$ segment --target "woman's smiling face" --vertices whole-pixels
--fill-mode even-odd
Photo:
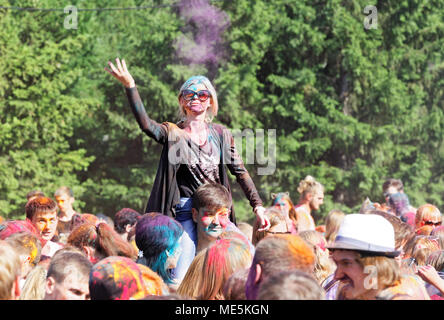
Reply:
[[[210,107],[211,103],[211,97],[204,101],[199,100],[199,98],[195,94],[190,100],[186,100],[182,97],[180,100],[183,107],[183,108],[187,114],[199,115],[206,112],[209,107]],[[202,90],[208,91],[207,87],[201,82],[197,82],[199,83],[194,83],[187,87],[186,90],[190,90],[195,92],[204,91]]]

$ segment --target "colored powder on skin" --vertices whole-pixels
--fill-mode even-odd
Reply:
[[[209,248],[207,255],[207,262],[205,266],[206,270],[206,273],[211,273],[209,272],[215,271],[218,276],[222,276],[226,271],[226,260],[228,249],[230,245],[230,241],[227,239],[218,239],[216,243]]]

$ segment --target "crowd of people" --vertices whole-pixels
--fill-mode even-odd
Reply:
[[[70,187],[60,187],[49,197],[39,190],[28,192],[25,208],[26,220],[4,220],[0,225],[0,299],[45,300],[89,299],[93,300],[166,299],[211,300],[271,300],[275,299],[320,300],[365,299],[443,299],[444,281],[441,277],[444,267],[442,216],[438,208],[431,204],[424,204],[416,209],[411,206],[400,180],[390,179],[383,183],[384,204],[365,199],[359,213],[345,213],[339,210],[329,212],[323,225],[313,219],[313,212],[320,209],[324,200],[324,186],[310,175],[305,178],[298,185],[299,199],[295,206],[288,192],[272,194],[272,204],[266,208],[236,148],[233,136],[223,125],[211,122],[218,112],[217,94],[211,82],[205,76],[192,76],[181,86],[178,96],[180,121],[159,123],[149,117],[143,104],[137,88],[124,60],[116,59],[116,65],[110,62],[106,70],[124,86],[131,110],[142,132],[163,146],[156,175],[145,210],[138,212],[132,208],[119,208],[110,216],[78,212],[74,209],[75,197]],[[236,220],[227,170],[236,178],[256,217],[252,225]]]
[[[70,187],[60,187],[51,198],[38,191],[28,193],[24,220],[3,220],[0,227],[0,298],[27,300],[127,300],[131,299],[236,300],[346,300],[350,299],[417,300],[444,299],[444,263],[442,215],[437,207],[431,204],[423,204],[416,209],[411,206],[400,179],[389,179],[382,185],[386,202],[381,204],[365,199],[359,213],[345,213],[339,210],[330,210],[323,224],[316,224],[311,213],[322,205],[323,186],[309,175],[299,185],[300,198],[295,206],[288,193],[272,194],[273,201],[264,214],[270,223],[269,229],[261,230],[259,221],[251,225],[245,222],[234,223],[230,221],[231,195],[223,185],[216,183],[206,183],[198,187],[192,198],[192,220],[196,225],[197,243],[191,263],[180,258],[184,251],[191,249],[184,240],[185,228],[174,218],[159,212],[140,213],[130,208],[120,209],[112,218],[74,211],[75,198]]]

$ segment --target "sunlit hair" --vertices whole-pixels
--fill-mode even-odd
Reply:
[[[72,198],[73,196],[74,198],[74,194],[72,190],[72,189],[66,186],[61,186],[63,187],[60,187],[55,191],[54,196],[55,197],[67,196]]]
[[[44,197],[45,195],[42,191],[38,190],[33,190],[29,192],[28,192],[26,196],[26,197],[28,201],[32,199],[32,198],[41,197],[39,196]]]
[[[430,225],[425,225],[416,230],[416,234],[419,235],[423,235],[427,236],[431,235],[432,231],[433,231],[434,227]]]
[[[410,258],[414,261],[416,265],[425,265],[426,262],[431,252],[441,250],[439,245],[439,241],[437,237],[433,236],[416,235],[409,240],[404,247],[404,253],[405,251],[404,257],[405,259]],[[413,270],[410,268],[405,269],[410,272]]]
[[[169,284],[173,282],[172,276],[167,264],[168,254],[172,254],[179,247],[179,240],[184,231],[180,223],[172,218],[160,213],[152,212],[142,216],[136,224],[135,242],[140,251],[143,253],[143,257],[138,259],[137,263],[145,265],[155,272],[159,274],[165,283]]]
[[[161,295],[168,292],[168,289],[165,284],[161,277],[155,272],[150,269],[150,268],[146,266],[141,264],[137,264],[141,272],[143,281],[145,285],[147,295]]]
[[[382,256],[367,255],[367,254],[358,252],[357,262],[359,263],[361,267],[365,270],[367,266],[371,266],[371,267],[376,269],[368,275],[375,275],[376,277],[378,290],[382,290],[388,287],[396,284],[400,281],[401,277],[401,273],[399,265],[397,261],[393,258]]]
[[[267,208],[265,212],[265,216],[269,218],[270,224],[270,228],[274,227],[281,224],[285,225],[287,228],[287,222],[285,217],[283,213],[279,210],[273,207],[269,207],[271,208]],[[267,236],[267,230],[263,231],[257,231],[260,227],[259,223],[256,219],[253,225],[253,232],[252,241],[253,245],[258,245],[256,244]]]
[[[297,227],[298,223],[296,210],[294,204],[289,195],[287,192],[280,192],[282,193],[272,194],[273,201],[272,202],[272,206],[277,206],[277,204],[281,201],[287,202],[289,206],[289,211],[285,213],[288,217],[288,218],[292,220],[295,226]]]
[[[69,274],[73,272],[78,272],[82,277],[87,278],[89,277],[89,274],[92,267],[92,263],[83,255],[75,252],[64,252],[52,257],[48,270],[47,274],[47,278],[52,277],[56,283],[62,283]]]
[[[435,236],[438,237],[438,241],[441,249],[444,249],[444,226],[437,226],[439,227],[435,227],[431,233],[431,236]]]
[[[16,253],[29,257],[28,261],[31,266],[35,266],[40,260],[42,246],[40,240],[36,235],[29,232],[19,232],[13,234],[5,240],[14,248]]]
[[[431,204],[424,204],[418,208],[416,212],[415,223],[416,228],[417,230],[421,226],[421,222],[426,222],[430,221],[435,222],[442,222],[442,216],[440,210],[435,206]]]
[[[294,269],[305,271],[303,272],[313,273],[315,262],[315,255],[309,245],[298,235],[274,235],[265,238],[257,244],[254,257],[252,262],[261,264],[263,275],[266,277],[274,273],[285,270]]]
[[[339,230],[340,224],[342,223],[344,216],[345,218],[345,213],[340,210],[338,210],[334,209],[329,212],[327,216],[325,221],[326,229],[325,237],[327,241],[328,244],[332,244],[334,241]]]
[[[206,252],[205,250],[202,250],[197,253],[189,267],[180,285],[177,290],[177,293],[182,296],[193,299],[195,299],[199,296],[201,287],[200,282],[202,275],[202,271],[204,267],[204,264]]]
[[[80,225],[84,223],[87,223],[95,225],[99,223],[99,218],[96,216],[92,214],[86,213],[81,214],[79,213],[75,213],[72,217],[69,228],[71,231],[78,227]]]
[[[26,207],[25,205],[26,218],[32,221],[33,217],[38,213],[47,213],[55,211],[59,212],[58,211],[58,207],[55,201],[50,198],[46,197],[37,197],[27,202]]]
[[[93,247],[96,251],[96,258],[102,258],[110,256],[123,256],[135,260],[137,256],[137,252],[133,246],[121,238],[113,228],[104,222],[100,222],[97,226],[89,223],[84,223],[76,227],[70,234],[66,243],[81,249],[85,246]]]
[[[43,300],[45,296],[46,284],[46,277],[47,271],[45,267],[40,265],[37,265],[31,270],[27,276],[24,284],[20,294],[19,300]]]
[[[225,300],[246,300],[245,289],[246,291],[246,283],[248,276],[249,268],[246,268],[239,270],[232,274],[228,279],[225,284],[223,289],[223,293]]]
[[[192,207],[198,211],[202,208],[205,208],[209,210],[217,210],[222,208],[226,208],[230,209],[232,205],[231,197],[229,192],[226,187],[218,183],[208,182],[203,184],[197,188],[193,195],[192,202]]]
[[[259,288],[257,300],[325,300],[325,292],[316,280],[310,275],[304,272],[297,270],[289,270],[287,271],[283,271],[273,275],[264,281]]]
[[[241,232],[245,235],[250,242],[252,241],[253,230],[253,226],[250,224],[246,222],[239,222],[238,221],[237,226]]]
[[[381,216],[391,223],[393,227],[395,236],[395,249],[401,249],[411,238],[415,236],[413,228],[408,224],[404,222],[398,217],[389,213],[379,210],[373,210],[367,213],[371,214],[375,214]]]
[[[422,266],[426,265],[426,262],[429,256],[432,252],[440,250],[437,239],[436,241],[435,241],[425,236],[416,236],[417,239],[414,246],[410,256],[415,259],[416,263],[418,266]]]
[[[301,198],[305,198],[306,194],[310,194],[314,195],[325,190],[322,184],[315,180],[312,176],[308,175],[309,176],[306,176],[304,180],[300,181],[299,185],[297,189],[301,196]]]
[[[198,84],[202,83],[211,94],[210,101],[210,107],[207,112],[205,121],[209,123],[217,116],[218,110],[218,101],[216,91],[209,79],[201,75],[197,75],[199,76],[194,76],[188,79],[182,86],[179,91],[178,100],[179,98],[179,119],[186,119],[186,113],[183,106],[182,101],[182,92],[187,89],[194,84]]]
[[[440,251],[435,251],[430,254],[427,259],[427,265],[431,265],[439,272],[444,272],[444,250],[438,250]]]
[[[247,245],[238,239],[219,239],[209,247],[200,252],[204,254],[198,254],[194,259],[203,259],[203,264],[198,261],[192,263],[179,288],[178,293],[199,300],[224,300],[223,289],[229,277],[234,273],[239,270],[247,268],[251,265],[252,257]],[[198,276],[194,285],[199,289],[197,292],[193,290],[189,291],[191,285],[190,280],[197,275]],[[198,270],[192,270],[198,266]]]
[[[310,245],[315,255],[316,259],[313,275],[320,285],[326,278],[334,272],[336,268],[334,263],[329,257],[329,250],[325,247],[327,247],[327,243],[325,239],[322,234],[314,230],[308,230],[300,232],[299,236]]]
[[[0,240],[0,300],[9,300],[13,298],[11,295],[12,289],[16,278],[20,276],[21,265],[20,260],[18,255],[10,245],[4,240]]]

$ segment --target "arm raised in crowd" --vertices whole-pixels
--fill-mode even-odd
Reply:
[[[139,95],[134,79],[128,70],[124,58],[121,62],[119,58],[116,58],[116,67],[112,62],[108,62],[110,69],[106,68],[104,69],[121,83],[124,85],[131,109],[142,131],[159,143],[164,144],[168,137],[168,130],[166,124],[160,124],[149,118]]]

